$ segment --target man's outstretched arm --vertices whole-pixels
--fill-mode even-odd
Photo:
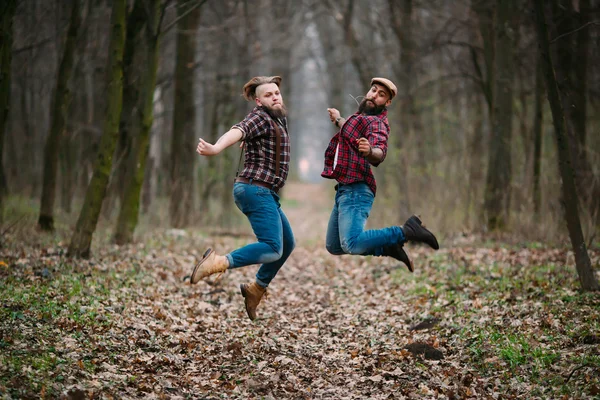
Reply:
[[[220,137],[214,145],[207,142],[200,137],[196,152],[201,155],[209,156],[216,155],[228,147],[239,141],[243,136],[242,131],[236,128],[233,128]]]

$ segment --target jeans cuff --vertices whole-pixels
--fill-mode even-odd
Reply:
[[[233,259],[230,253],[226,254],[225,256],[229,262],[229,266],[228,269],[235,268],[234,266]]]
[[[402,226],[400,226],[399,229],[399,238],[398,242],[401,244],[403,244],[407,242]]]
[[[263,288],[265,288],[265,290],[268,286],[268,284],[262,281],[257,278],[256,279],[256,283]]]

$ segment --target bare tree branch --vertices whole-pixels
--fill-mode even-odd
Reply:
[[[581,30],[585,28],[590,25],[600,25],[600,23],[597,21],[591,21],[574,30],[569,32],[564,33],[551,40],[550,43],[551,44],[555,42],[565,36],[572,34]]]
[[[202,0],[197,3],[191,7],[184,13],[180,16],[178,17],[168,25],[165,28],[161,33],[166,33],[176,25],[181,19],[185,17],[196,9],[200,7],[208,1],[209,0]]]

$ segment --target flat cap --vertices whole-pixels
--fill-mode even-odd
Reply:
[[[381,85],[387,88],[391,94],[391,98],[395,97],[397,94],[397,88],[395,84],[390,80],[385,78],[377,77],[371,79],[371,86],[376,83]]]

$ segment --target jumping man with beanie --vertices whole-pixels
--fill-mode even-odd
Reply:
[[[357,112],[346,118],[341,117],[340,112],[334,108],[328,108],[330,119],[340,130],[331,140],[326,150],[322,177],[337,180],[335,199],[327,230],[326,241],[326,248],[333,255],[351,254],[358,255],[389,256],[402,262],[413,272],[413,263],[403,249],[403,244],[408,241],[422,242],[437,250],[439,246],[436,237],[422,225],[421,220],[413,214],[402,226],[394,226],[373,230],[364,230],[375,197],[377,185],[370,165],[377,167],[386,157],[390,129],[387,117],[387,108],[398,91],[393,82],[385,78],[372,78],[371,87],[360,104]]]
[[[261,264],[254,282],[240,285],[248,317],[253,321],[256,317],[256,310],[267,288],[295,247],[295,240],[289,223],[280,206],[278,191],[284,186],[288,173],[290,158],[290,144],[286,116],[286,109],[280,91],[281,78],[277,76],[269,77],[261,76],[253,78],[243,86],[243,94],[247,101],[255,100],[256,106],[246,117],[218,139],[214,145],[200,139],[197,148],[199,155],[212,156],[239,141],[243,141],[246,147],[244,167],[234,183],[233,194],[236,205],[247,216],[258,241],[223,255],[219,255],[209,248],[194,269],[190,280],[192,284],[211,275],[254,264]]]

